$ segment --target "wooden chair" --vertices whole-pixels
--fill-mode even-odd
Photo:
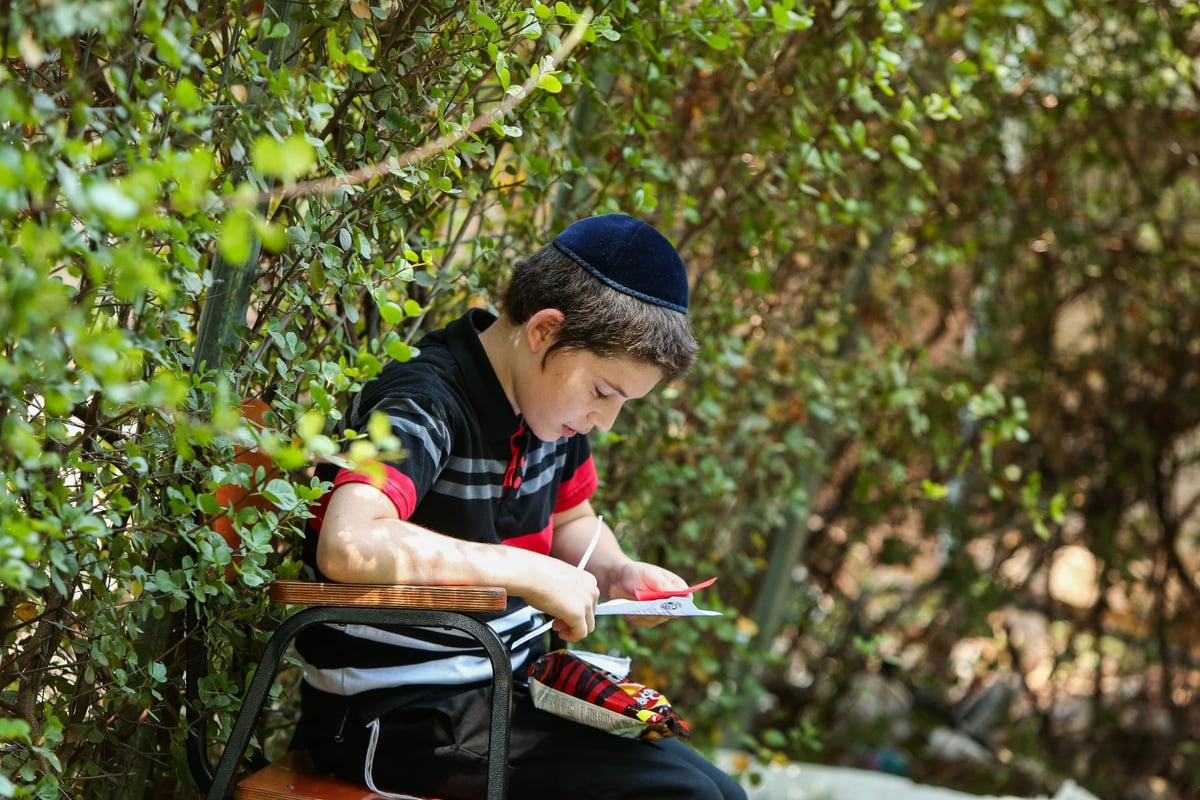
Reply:
[[[350,624],[453,628],[468,634],[483,646],[492,664],[493,683],[487,780],[487,800],[504,800],[507,789],[508,731],[512,686],[511,664],[505,647],[492,629],[475,615],[503,611],[507,602],[505,589],[490,587],[394,586],[275,581],[268,589],[271,603],[303,607],[285,620],[268,640],[215,769],[210,764],[206,718],[201,715],[200,683],[207,671],[207,651],[201,610],[196,602],[190,603],[187,612],[189,632],[185,688],[189,770],[207,800],[226,800],[232,788],[237,800],[374,800],[379,797],[364,787],[317,772],[305,755],[296,752],[257,768],[233,787],[242,769],[245,752],[289,646],[302,631],[317,624]],[[252,490],[224,490],[222,502],[235,509],[258,502]],[[238,460],[263,468],[268,477],[273,466],[265,456],[252,450],[238,454]],[[250,404],[243,411],[262,425],[265,406]],[[212,526],[232,542],[234,528],[227,519]]]

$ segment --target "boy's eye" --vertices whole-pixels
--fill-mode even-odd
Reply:
[[[594,387],[593,392],[594,396],[599,399],[605,399],[611,396],[611,394],[605,392],[599,387]]]

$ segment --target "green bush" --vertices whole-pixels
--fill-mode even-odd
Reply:
[[[306,467],[340,448],[329,436],[340,402],[391,357],[405,358],[418,330],[480,296],[537,222],[536,188],[562,169],[561,159],[528,130],[562,128],[566,109],[554,98],[572,79],[573,63],[556,64],[579,43],[567,38],[580,16],[563,7],[433,3],[411,10],[394,3],[274,4],[233,9],[163,1],[139,4],[66,2],[8,9],[0,83],[0,196],[4,228],[2,290],[0,502],[4,709],[3,796],[130,796],[142,786],[154,797],[182,776],[179,687],[186,601],[196,597],[211,621],[216,664],[203,688],[206,707],[228,715],[266,618],[258,588],[276,574],[295,574],[289,550],[318,490]],[[220,510],[214,488],[255,479],[230,461],[235,449],[260,443],[285,474],[266,485],[275,510],[240,515],[241,540],[233,549],[206,524]],[[272,432],[260,438],[238,417],[237,406],[247,396],[265,399],[277,414]],[[337,187],[305,186],[304,178],[343,176]],[[530,140],[533,167],[511,145]],[[598,19],[583,34],[592,41],[608,27]]]
[[[921,743],[928,721],[900,742],[845,728],[842,712],[863,672],[899,674],[914,691],[952,704],[1009,675],[1020,685],[1012,722],[990,742],[1016,755],[1002,768],[953,778],[999,793],[1107,771],[1132,792],[1143,777],[1196,785],[1195,657],[1188,645],[1196,601],[1194,504],[1186,479],[1195,462],[1196,246],[1194,3],[973,3],[735,2],[569,4],[370,0],[213,6],[188,0],[60,0],[5,8],[0,53],[0,632],[0,796],[160,797],[186,781],[179,691],[188,599],[204,606],[216,661],[202,694],[222,731],[271,619],[260,588],[275,575],[295,575],[293,551],[317,486],[307,469],[342,446],[330,437],[340,404],[390,358],[407,358],[419,333],[493,297],[511,261],[574,217],[617,209],[651,218],[678,244],[689,265],[702,358],[691,376],[636,405],[596,447],[604,478],[598,502],[628,547],[694,578],[721,577],[702,599],[727,616],[632,633],[614,622],[596,640],[635,655],[639,670],[686,711],[700,745],[747,745],[766,755],[854,760],[872,746],[899,746],[916,774],[944,781]],[[283,471],[268,487],[274,510],[241,513],[235,548],[209,529],[219,485],[255,479],[230,456],[257,442]],[[1066,608],[1044,590],[1056,553],[1079,544],[1100,559],[1101,600],[1083,610]],[[1120,721],[1145,710],[1129,697],[1150,697],[1162,759],[1133,760]],[[1050,708],[1079,699],[1083,685],[1100,714],[1086,732],[1056,730]],[[276,415],[262,436],[236,413],[242,398],[263,398]],[[1044,640],[1022,639],[1015,626],[1030,612],[1047,625]],[[362,431],[361,456],[387,441]]]

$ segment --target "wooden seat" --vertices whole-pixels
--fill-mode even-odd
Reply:
[[[269,585],[270,601],[275,604],[359,608],[448,610],[448,611],[481,613],[503,611],[507,603],[507,593],[503,588],[495,587],[348,584],[291,580],[276,580]]]
[[[384,800],[380,796],[363,787],[354,785],[320,772],[315,768],[307,755],[300,752],[291,752],[240,782],[235,791],[235,799],[240,800]]]
[[[356,786],[318,771],[305,753],[293,751],[241,781],[235,789],[236,800],[378,800],[379,796],[365,788]]]

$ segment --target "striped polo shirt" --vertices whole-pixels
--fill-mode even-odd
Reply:
[[[597,487],[597,477],[586,439],[582,435],[546,443],[536,439],[513,410],[478,337],[496,318],[481,310],[475,310],[419,341],[419,355],[407,362],[392,362],[354,398],[341,426],[362,431],[373,412],[386,414],[402,446],[403,461],[385,464],[382,485],[377,476],[321,465],[317,475],[335,486],[362,481],[378,486],[395,505],[400,517],[435,531],[469,541],[514,546],[548,554],[552,541],[552,515],[587,500]],[[297,641],[305,681],[322,692],[354,698],[369,719],[423,692],[440,687],[476,685],[490,681],[490,664],[483,649],[463,633],[442,629],[387,629],[349,624],[308,629]],[[543,617],[520,598],[510,596],[507,609],[486,619],[504,642],[513,642],[538,624]],[[305,540],[304,559],[314,576],[321,580],[315,557],[324,503],[317,506]],[[537,638],[511,653],[515,676],[544,651],[544,644]]]

